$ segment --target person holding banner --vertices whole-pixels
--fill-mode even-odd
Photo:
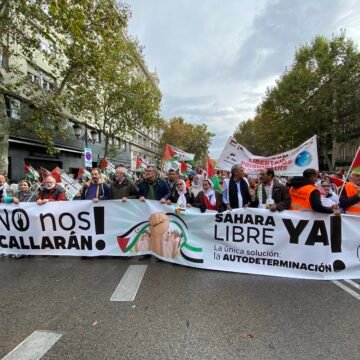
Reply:
[[[34,192],[31,191],[31,185],[29,181],[25,180],[21,180],[18,185],[19,187],[19,192],[18,190],[13,198],[13,203],[18,204],[21,202],[34,202],[36,199],[36,191]]]
[[[145,180],[138,185],[139,189],[138,196],[141,201],[145,201],[145,199],[161,201],[159,202],[165,205],[167,198],[168,200],[171,194],[170,189],[166,181],[161,179],[158,174],[158,171],[156,167],[150,164],[145,171]]]
[[[268,209],[271,211],[281,211],[289,209],[291,201],[290,197],[289,192],[286,186],[280,183],[275,177],[274,169],[270,168],[265,168],[260,174],[260,182],[256,190],[256,198],[254,204],[255,207],[264,208]]]
[[[204,179],[203,182],[203,190],[199,192],[194,201],[193,206],[199,208],[202,213],[208,210],[214,210],[218,211],[221,210],[222,202],[222,194],[214,190],[214,185],[210,179]]]
[[[193,197],[195,198],[203,189],[203,177],[198,174],[196,174],[193,179],[191,186],[189,190]]]
[[[250,189],[249,184],[245,176],[244,168],[240,165],[237,164],[232,166],[231,171],[231,175],[230,179],[225,179],[223,185],[223,202],[225,205],[227,210],[246,207],[254,207],[255,195],[255,189]]]
[[[138,188],[131,180],[127,178],[127,168],[119,166],[115,170],[115,179],[111,185],[111,199],[121,199],[124,203],[128,199],[135,199],[138,192]]]
[[[330,181],[326,180],[321,180],[320,186],[318,186],[320,191],[322,204],[325,206],[330,206],[334,204],[339,204],[339,197],[332,189],[330,183]]]
[[[360,170],[358,171],[352,171],[350,177],[350,181],[344,187],[341,193],[340,198],[340,207],[344,209],[347,214],[360,216]]]
[[[184,180],[180,179],[178,179],[176,184],[176,188],[175,192],[171,195],[167,201],[167,204],[170,205],[171,203],[175,203],[179,204],[181,208],[191,207],[193,200],[192,194],[190,193],[186,187],[186,184]]]
[[[56,180],[53,176],[49,175],[50,176],[46,176],[43,182],[43,186],[44,186],[40,191],[37,198],[37,203],[38,205],[42,205],[48,202],[57,201],[66,201],[67,199],[65,190],[57,184]]]
[[[321,213],[340,215],[340,213],[338,205],[334,204],[328,207],[322,205],[321,200],[321,195],[319,189],[315,186],[318,176],[317,170],[309,168],[304,171],[302,176],[298,176],[293,178],[290,183],[290,188],[289,192],[291,197],[291,203],[290,210],[303,211],[313,211]]]
[[[104,182],[101,178],[100,170],[94,167],[91,171],[91,182],[86,183],[81,190],[80,196],[81,200],[91,200],[94,202],[101,200],[109,200],[111,196],[111,190],[109,185]]]
[[[8,187],[8,183],[7,185],[5,177],[4,175],[0,175],[0,202],[5,202],[6,192],[6,188]]]

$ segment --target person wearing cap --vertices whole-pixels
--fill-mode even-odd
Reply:
[[[290,192],[291,201],[290,210],[301,211],[313,211],[321,213],[340,215],[340,212],[337,205],[335,204],[328,207],[322,205],[321,201],[321,197],[319,189],[315,186],[318,176],[318,171],[310,168],[303,171],[303,176],[297,176],[291,179],[290,183],[290,187],[289,194]]]
[[[342,192],[340,196],[340,207],[345,210],[346,214],[348,214],[360,216],[360,168],[359,170],[353,171],[350,176],[350,180],[344,187]]]
[[[271,211],[281,211],[289,209],[291,202],[289,192],[286,186],[282,184],[274,177],[275,175],[273,168],[266,168],[260,172],[259,176],[260,182],[256,189],[256,198],[254,204],[255,207],[268,209]]]
[[[121,199],[124,203],[128,199],[135,199],[139,190],[137,186],[131,180],[127,178],[127,168],[119,166],[115,170],[115,179],[111,185],[111,199]]]
[[[145,171],[145,180],[138,185],[139,190],[138,192],[138,196],[141,201],[145,201],[145,199],[152,200],[157,200],[161,203],[165,205],[167,198],[168,200],[171,194],[170,189],[166,181],[160,178],[157,168],[153,165],[148,165]]]
[[[244,168],[238,164],[234,164],[231,169],[231,175],[230,179],[224,179],[222,197],[223,195],[223,202],[226,207],[226,210],[230,210],[238,208],[250,207],[254,206],[253,202],[255,201],[255,190],[250,188],[249,183],[245,176]]]
[[[201,212],[205,212],[207,210],[215,210],[220,211],[222,204],[222,194],[214,190],[214,185],[210,179],[205,179],[202,184],[203,190],[198,193],[193,203],[193,206],[199,208]]]

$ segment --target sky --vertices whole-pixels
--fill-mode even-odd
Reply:
[[[129,34],[136,37],[144,48],[145,61],[150,71],[156,70],[160,79],[160,89],[163,95],[161,114],[166,120],[178,115],[191,123],[208,125],[209,130],[216,134],[209,148],[212,158],[218,158],[228,137],[232,135],[239,123],[255,116],[256,108],[261,102],[268,87],[274,86],[276,80],[292,64],[297,47],[310,42],[317,35],[323,35],[329,38],[343,29],[359,46],[360,42],[360,0],[149,0],[128,0],[132,13],[128,29]]]

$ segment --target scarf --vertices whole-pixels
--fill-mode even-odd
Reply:
[[[202,184],[203,182],[199,175],[198,177],[199,179],[198,184],[195,184],[194,181],[192,181],[190,191],[194,196],[195,198],[199,193],[199,192],[203,190]]]
[[[182,209],[186,209],[187,200],[185,195],[187,192],[185,181],[180,179],[178,181],[183,183],[183,189],[181,192],[178,188],[176,189],[179,196],[179,199],[178,197],[176,208]]]
[[[206,191],[204,190],[203,192],[205,199],[204,198],[205,202],[207,198],[208,203],[213,206],[216,206],[216,196],[215,192],[213,188],[213,184],[211,180],[210,179],[206,179],[203,181],[208,181],[210,185],[210,188]]]
[[[272,195],[274,183],[274,180],[272,180],[269,188],[269,192],[270,193],[266,194],[266,186],[261,182],[258,187],[257,190],[257,194],[259,201],[259,207],[261,208],[265,208],[267,204],[269,205],[274,202],[272,200]]]

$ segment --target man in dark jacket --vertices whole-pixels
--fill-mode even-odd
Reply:
[[[314,185],[317,180],[318,174],[317,170],[313,169],[307,169],[303,172],[303,176],[299,176],[291,179],[289,192],[291,197],[291,203],[290,210],[311,211],[322,213],[326,213],[330,214],[341,215],[337,205],[333,205],[330,207],[324,207],[321,202],[321,195],[319,189]]]
[[[223,183],[224,187],[223,190],[223,202],[227,210],[246,207],[254,207],[255,195],[255,190],[251,189],[249,186],[248,180],[245,177],[244,168],[240,165],[237,164],[232,167],[231,171],[231,175],[230,179],[225,179]]]
[[[271,168],[267,168],[260,173],[260,183],[256,190],[256,199],[254,203],[254,207],[265,208],[270,209],[270,211],[281,211],[289,209],[291,201],[288,189],[285,185],[281,184],[278,180],[274,178],[274,170]]]
[[[127,169],[123,167],[117,167],[115,171],[115,179],[111,185],[111,199],[121,199],[124,203],[128,199],[135,199],[138,192],[138,188],[131,180],[127,178]]]
[[[166,181],[162,180],[159,176],[156,166],[150,165],[145,169],[145,180],[138,185],[139,189],[138,196],[141,201],[145,201],[145,199],[153,200],[157,200],[164,204],[171,194],[170,189]]]
[[[82,200],[93,200],[94,203],[100,200],[109,200],[111,196],[111,191],[110,186],[101,180],[100,170],[94,167],[91,171],[91,182],[86,183],[81,190],[80,196]]]
[[[178,175],[174,169],[170,169],[168,172],[167,183],[169,187],[171,192],[171,196],[175,196],[174,195],[176,191],[177,182],[178,178]]]

